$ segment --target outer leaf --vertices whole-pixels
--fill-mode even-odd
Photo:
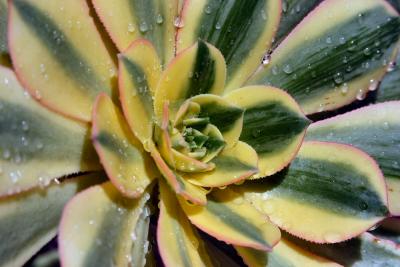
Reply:
[[[0,67],[0,164],[0,196],[14,193],[37,186],[47,186],[52,179],[82,171],[97,170],[101,168],[98,159],[90,141],[88,125],[75,122],[53,113],[41,106],[26,93],[19,84],[13,72],[6,68]]]
[[[239,195],[228,189],[213,192],[212,196],[208,197],[207,205],[203,206],[196,206],[188,204],[186,201],[180,199],[181,206],[191,222],[203,231],[213,236],[218,239],[231,244],[267,251],[271,250],[280,239],[280,232],[278,228],[270,222],[266,216],[264,216],[255,209]]]
[[[227,90],[238,89],[256,69],[260,64],[264,54],[269,48],[276,30],[279,24],[281,4],[281,0],[260,0],[248,1],[244,0],[234,1],[202,0],[191,1],[186,0],[181,15],[181,24],[183,27],[178,31],[177,40],[177,48],[179,52],[199,39],[206,41],[212,44],[218,48],[224,56],[227,63],[228,72],[227,77]]]
[[[8,6],[7,0],[1,0],[0,3],[0,64],[6,56],[8,52],[7,37],[7,23],[8,13],[8,9],[7,4]]]
[[[140,39],[131,44],[127,50],[119,57],[119,80],[120,96],[124,114],[128,123],[138,139],[143,143],[148,139],[152,139],[153,129],[153,118],[154,114],[153,101],[154,94],[161,74],[161,63],[154,48],[150,42]]]
[[[257,152],[250,146],[243,142],[239,141],[233,148],[224,149],[214,160],[210,161],[215,164],[215,169],[209,172],[188,174],[182,174],[191,183],[205,187],[219,187],[240,182],[250,177],[254,174],[258,172],[257,164],[258,162]]]
[[[86,1],[76,0],[65,1],[61,0],[54,0],[50,2],[45,0],[10,0],[9,37],[10,51],[14,67],[25,88],[45,105],[54,110],[81,120],[89,121],[93,102],[99,92],[105,92],[111,96],[112,92],[112,81],[115,77],[115,66],[103,43],[92,18],[88,15],[89,11]]]
[[[157,88],[154,101],[155,109],[155,113],[159,119],[162,117],[163,106],[166,101],[169,101],[170,108],[172,109],[171,116],[173,118],[180,105],[187,99],[196,95],[208,93],[218,95],[222,93],[224,88],[226,73],[225,61],[221,53],[213,46],[202,41],[200,41],[178,54],[174,59],[167,67],[162,76]]]
[[[142,213],[150,211],[142,208],[150,196],[147,192],[141,199],[133,200],[124,198],[114,186],[109,182],[88,189],[74,197],[68,204],[64,210],[61,221],[58,241],[62,266],[107,266],[111,264],[118,266],[127,266],[130,260],[136,224]]]
[[[184,213],[180,208],[177,200],[165,183],[160,183],[160,214],[157,227],[157,242],[161,257],[166,266],[211,266],[210,260],[205,250],[203,242],[199,237],[196,230],[191,225]]]
[[[174,21],[178,13],[178,0],[172,0],[168,1],[160,0],[121,0],[117,1],[99,0],[92,0],[96,11],[111,37],[114,42],[120,51],[124,50],[134,41],[141,38],[147,39],[155,46],[163,64],[168,63],[170,59],[174,56],[174,50],[175,32]]]
[[[337,267],[341,265],[338,264],[320,257],[313,254],[299,246],[296,245],[285,239],[281,239],[281,240],[274,248],[272,252],[257,251],[253,249],[240,247],[236,247],[236,249],[248,266],[257,267],[282,267],[280,266],[301,267],[305,266],[309,267],[330,266],[332,267],[335,266]]]
[[[37,189],[17,195],[5,198],[0,201],[0,233],[2,241],[0,244],[0,266],[21,266],[43,246],[53,238],[56,234],[59,221],[64,206],[68,200],[81,190],[99,181],[98,174],[94,175],[80,176],[62,183],[61,185],[52,185],[45,190]]]
[[[385,73],[386,65],[393,58],[393,50],[398,39],[400,28],[400,20],[396,11],[387,3],[382,0],[327,0],[321,4],[302,21],[272,54],[270,64],[252,77],[247,84],[265,84],[272,85],[285,90],[295,98],[307,114],[330,110],[343,106],[357,99],[362,99],[368,91],[376,89],[378,82]]]
[[[108,176],[113,184],[127,197],[138,197],[143,193],[146,188],[158,174],[150,158],[143,149],[140,143],[132,134],[122,115],[118,109],[107,95],[103,94],[96,99],[93,111],[93,115],[92,138],[97,152]]]
[[[245,198],[252,203],[259,210],[268,216],[276,224],[291,234],[313,242],[322,243],[334,243],[349,239],[369,229],[387,215],[387,199],[385,182],[377,164],[365,153],[350,146],[332,143],[314,142],[305,142],[296,157],[292,162],[288,169],[278,174],[264,183],[260,182],[248,185],[246,189]]]
[[[378,238],[368,233],[365,233],[358,238],[350,240],[346,242],[332,245],[318,245],[297,241],[300,246],[325,257],[332,259],[345,266],[369,267],[370,266],[399,266],[400,262],[400,250],[398,245],[388,240]]]
[[[274,38],[274,42],[273,46],[276,48],[282,41],[304,17],[320,3],[323,1],[321,0],[282,0],[282,15],[278,30]]]
[[[400,61],[400,49],[397,53],[397,57],[395,61],[391,62],[387,69],[387,73],[384,77],[381,83],[377,92],[376,99],[377,102],[383,102],[393,100],[400,100],[400,65],[399,67]]]
[[[372,105],[329,119],[312,124],[309,129],[306,139],[323,141],[336,142],[352,145],[366,152],[374,158],[378,163],[385,176],[388,185],[389,205],[391,212],[396,215],[400,215],[400,101]]]
[[[259,157],[259,174],[256,176],[260,177],[273,174],[285,167],[292,159],[296,154],[302,142],[309,120],[305,117],[297,104],[288,94],[281,90],[271,87],[255,86],[238,89],[226,95],[227,99],[245,110],[243,125],[243,129],[240,136],[240,140],[249,144],[255,149]]]

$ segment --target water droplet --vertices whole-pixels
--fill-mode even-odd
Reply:
[[[356,96],[356,99],[360,101],[365,99],[366,95],[366,94],[363,89],[359,89]]]
[[[319,112],[323,112],[325,108],[324,104],[320,103],[322,104],[319,104],[318,111]]]
[[[390,129],[390,125],[389,122],[385,121],[383,124],[383,129],[388,130]]]
[[[372,52],[370,48],[368,47],[366,47],[363,51],[364,55],[368,56],[371,55]]]
[[[338,85],[343,83],[344,79],[343,74],[340,72],[339,72],[335,74],[333,78],[335,83],[338,84]]]
[[[206,6],[204,10],[205,13],[207,14],[211,14],[212,10],[211,6],[210,5],[206,5]]]
[[[288,3],[285,1],[283,1],[282,4],[282,10],[285,14],[287,12],[288,8]]]
[[[217,22],[215,26],[216,31],[217,30],[220,30],[221,29],[221,25],[220,22]]]
[[[297,4],[295,8],[296,13],[299,13],[301,10],[301,5],[299,4]]]
[[[8,78],[4,78],[4,84],[7,85],[9,84],[9,79]]]
[[[180,18],[182,17],[177,16],[174,21],[174,26],[179,29],[184,27],[184,24],[182,19]]]
[[[341,44],[345,44],[346,41],[345,36],[344,38],[343,36],[339,38],[339,43]]]
[[[12,183],[14,184],[18,183],[19,179],[21,178],[22,174],[20,170],[15,170],[17,171],[13,171],[9,173],[9,177]]]
[[[341,93],[342,95],[346,95],[348,92],[348,88],[349,90],[348,85],[347,83],[343,83],[343,85],[341,87]]]
[[[148,24],[144,21],[142,21],[139,26],[139,29],[141,33],[146,33],[149,29],[149,28]]]
[[[129,23],[127,29],[129,33],[134,33],[135,32],[135,28],[133,24],[131,23]]]
[[[164,19],[162,15],[160,14],[158,14],[156,18],[156,23],[160,25],[163,23]]]
[[[326,40],[327,45],[328,44],[332,44],[332,38],[331,37],[327,37]]]
[[[360,201],[359,206],[360,210],[363,211],[367,210],[368,208],[368,204],[364,201]]]
[[[261,16],[263,20],[267,20],[267,15],[264,9],[262,9],[261,12]]]
[[[271,59],[271,55],[272,54],[268,53],[264,55],[262,59],[262,64],[265,66],[269,64]]]
[[[287,64],[283,67],[283,71],[287,74],[291,74],[293,71],[290,65],[288,64]]]
[[[379,82],[373,79],[371,79],[370,82],[369,89],[368,87],[369,91],[375,91],[378,87]]]
[[[387,72],[391,72],[395,70],[396,64],[397,63],[392,61],[388,63],[387,68]]]
[[[23,121],[22,120],[21,125],[23,131],[28,131],[29,130],[29,126],[27,122],[25,121]]]

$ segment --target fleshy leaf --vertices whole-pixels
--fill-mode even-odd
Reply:
[[[273,48],[276,48],[282,41],[293,29],[296,25],[302,21],[302,19],[320,3],[324,0],[282,0],[282,12],[281,19],[278,30],[274,38]]]
[[[306,139],[309,140],[335,142],[349,144],[358,148],[364,151],[374,158],[378,163],[385,176],[388,187],[389,201],[389,208],[391,212],[396,215],[400,215],[400,118],[399,114],[400,106],[400,101],[394,101],[368,106],[354,111],[312,124],[307,133]]]
[[[0,0],[0,63],[4,63],[3,62],[7,56],[8,52],[7,35],[8,5],[7,0]]]
[[[0,234],[3,242],[0,242],[0,266],[21,266],[28,260],[56,235],[58,225],[64,205],[78,192],[95,183],[101,181],[96,173],[92,175],[80,176],[59,184],[53,184],[44,190],[39,188],[16,195],[0,199]]]
[[[247,202],[243,200],[242,196],[228,189],[213,191],[212,195],[208,197],[206,206],[197,206],[188,204],[185,200],[179,199],[181,206],[191,222],[203,231],[218,239],[227,243],[241,246],[254,248],[260,250],[269,251],[280,239],[280,230],[268,220],[268,217],[261,214]]]
[[[347,145],[319,142],[304,142],[297,156],[287,169],[268,179],[262,179],[238,188],[244,191],[245,199],[252,203],[259,211],[269,216],[270,220],[289,233],[307,240],[318,243],[334,243],[343,241],[353,237],[369,229],[388,215],[386,187],[383,176],[374,160],[362,151]]]
[[[387,69],[387,73],[384,77],[381,83],[377,92],[376,98],[376,102],[382,102],[394,100],[400,100],[400,46],[398,51],[396,60],[389,63]]]
[[[305,117],[297,103],[284,91],[272,87],[258,86],[251,86],[242,88],[234,91],[225,96],[226,99],[244,109],[245,109],[243,125],[243,129],[241,133],[240,140],[252,146],[256,151],[259,157],[259,173],[256,177],[261,177],[273,174],[285,167],[295,156],[302,142],[309,120]]]
[[[162,76],[156,91],[154,103],[155,113],[159,119],[162,117],[164,102],[169,101],[169,105],[171,110],[171,117],[174,118],[177,111],[182,103],[187,99],[193,96],[201,94],[211,94],[220,95],[224,89],[226,73],[225,61],[221,53],[213,46],[202,41],[199,41],[189,48],[183,51],[174,58],[167,67]]]
[[[293,96],[307,114],[330,110],[346,105],[357,99],[363,99],[368,91],[376,89],[379,81],[385,73],[386,66],[393,57],[395,47],[400,31],[400,20],[396,12],[389,4],[382,0],[326,0],[310,13],[291,33],[278,47],[271,55],[271,59],[269,65],[259,71],[246,83],[271,85],[285,90]]]
[[[233,147],[237,142],[242,131],[243,120],[243,116],[244,110],[240,106],[236,106],[229,102],[225,97],[221,97],[213,95],[197,95],[189,100],[200,105],[200,114],[197,116],[200,118],[208,118],[210,123],[215,126],[221,133],[223,137],[227,147]]]
[[[119,79],[120,97],[125,117],[132,130],[138,139],[143,143],[148,139],[152,139],[153,129],[153,98],[161,73],[161,64],[154,48],[150,42],[140,39],[131,44],[128,49],[121,54],[119,58]]]
[[[188,182],[178,173],[170,168],[167,164],[163,159],[153,144],[150,149],[151,156],[153,157],[154,161],[158,168],[161,173],[169,185],[176,193],[180,195],[185,199],[195,204],[204,205],[207,201],[206,197],[207,191],[200,187],[192,184]]]
[[[400,266],[400,250],[397,244],[391,241],[379,238],[369,233],[364,233],[359,237],[342,243],[326,245],[319,245],[301,241],[303,240],[296,240],[298,245],[314,253],[335,261],[344,266],[355,266],[359,267],[380,266]]]
[[[9,25],[9,47],[15,71],[26,89],[42,103],[52,109],[75,118],[86,121],[90,121],[90,114],[95,97],[101,92],[113,95],[113,82],[116,72],[115,66],[97,30],[92,18],[88,15],[89,11],[86,1],[74,0],[69,1],[59,0],[48,1],[44,0],[11,0],[9,10],[10,14]]]
[[[258,172],[257,164],[258,162],[257,152],[250,146],[243,142],[239,142],[232,148],[226,148],[215,158],[211,162],[215,164],[215,169],[209,172],[188,174],[183,174],[184,178],[194,184],[205,187],[220,187],[240,182],[250,177],[254,174]]]
[[[279,267],[283,266],[300,267],[306,266],[309,267],[317,267],[321,266],[328,267],[338,267],[341,265],[315,255],[304,249],[303,248],[292,243],[286,239],[282,238],[278,244],[274,248],[272,252],[259,251],[249,248],[239,247],[235,247],[239,254],[241,256],[248,266],[257,267]]]
[[[106,94],[101,94],[96,100],[93,111],[93,116],[92,137],[94,145],[107,174],[113,184],[127,197],[138,197],[143,193],[146,188],[158,174],[150,158],[143,149],[140,142],[134,137],[118,108],[113,103],[111,99]]]
[[[163,261],[166,266],[210,266],[210,260],[205,250],[204,245],[197,233],[196,229],[193,228],[182,210],[180,209],[179,204],[175,196],[169,189],[165,183],[161,182],[160,185],[160,213],[157,228],[157,242],[160,254]]]
[[[261,63],[263,56],[270,47],[274,35],[279,24],[280,16],[281,1],[271,0],[258,0],[252,1],[242,0],[230,1],[208,0],[200,0],[192,1],[186,0],[181,13],[181,22],[182,27],[178,30],[177,39],[177,50],[181,51],[199,39],[206,41],[212,44],[221,51],[227,63],[227,90],[239,88]]]
[[[67,119],[48,110],[41,106],[28,95],[19,84],[13,72],[5,67],[0,67],[0,187],[0,196],[26,190],[36,186],[48,186],[52,179],[80,172],[96,170],[101,169],[96,153],[93,148],[89,138],[89,129],[88,125]]]
[[[107,30],[110,36],[120,51],[124,51],[132,42],[138,39],[144,38],[148,40],[155,46],[163,64],[168,63],[174,55],[175,32],[174,21],[178,12],[178,0],[172,0],[168,1],[160,0],[122,0],[118,1],[100,0],[92,0],[97,13]]]
[[[149,215],[149,209],[143,207],[150,196],[147,192],[139,199],[135,200],[124,198],[116,188],[109,182],[92,187],[82,192],[76,196],[68,203],[63,212],[60,227],[58,240],[61,259],[61,264],[66,267],[85,266],[104,266],[112,263],[116,266],[127,266],[130,260],[136,225],[142,213]]]

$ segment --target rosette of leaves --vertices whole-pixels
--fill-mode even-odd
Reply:
[[[0,234],[0,266],[21,266],[58,233],[59,254],[62,266],[149,266],[161,261],[167,266],[206,266],[234,264],[214,238],[233,246],[248,266],[285,266],[399,264],[400,252],[394,243],[366,232],[387,217],[399,215],[400,131],[398,72],[395,65],[400,26],[397,1],[369,0],[282,1],[278,0],[198,0],[194,1],[162,0],[69,0],[1,0],[0,135]],[[378,103],[323,120],[315,119],[332,115],[332,111],[364,98],[371,90]],[[381,84],[382,90],[375,92],[387,72],[391,72]]]

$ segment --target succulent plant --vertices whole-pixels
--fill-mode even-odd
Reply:
[[[58,249],[62,266],[241,266],[338,266],[400,265],[400,254],[397,235],[385,237],[380,228],[399,232],[399,221],[390,217],[400,216],[400,71],[396,66],[400,30],[399,1],[369,0],[121,0],[117,1],[101,0],[0,0],[0,234],[0,266],[22,266],[58,233]]]

